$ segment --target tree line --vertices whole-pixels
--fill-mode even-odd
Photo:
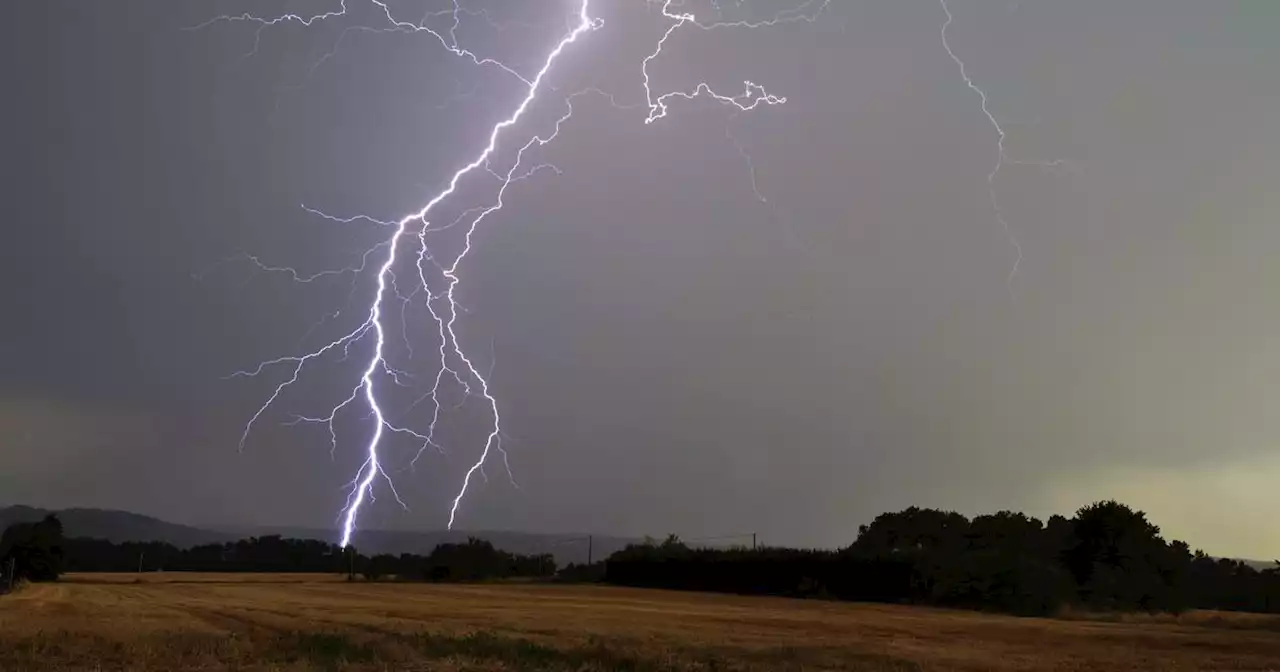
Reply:
[[[520,578],[569,581],[598,581],[631,586],[947,606],[1028,614],[1048,614],[1064,607],[1117,611],[1180,611],[1193,608],[1280,613],[1280,566],[1260,571],[1242,562],[1212,558],[1180,541],[1166,541],[1144,514],[1112,500],[1083,507],[1071,519],[1055,515],[1046,522],[1008,511],[968,518],[957,513],[914,507],[880,516],[862,527],[852,544],[836,551],[777,548],[696,549],[674,537],[632,545],[595,564],[558,568],[552,555],[509,554],[480,539],[438,545],[429,555],[365,555],[324,542],[267,536],[182,549],[163,543],[114,543],[98,539],[65,538],[56,516],[11,526],[0,539],[0,569],[9,582],[55,580],[60,572],[333,572],[370,580],[471,581]]]
[[[0,543],[0,565],[7,583],[56,580],[62,572],[120,573],[125,572],[335,573],[375,580],[393,577],[404,580],[455,581],[552,577],[558,568],[551,554],[521,555],[496,549],[490,542],[470,537],[467,542],[440,544],[427,556],[413,554],[365,556],[356,550],[317,540],[286,539],[276,535],[248,538],[233,542],[181,548],[162,542],[117,542],[88,538],[63,538],[62,525],[55,514],[39,522],[14,524],[6,530]]]
[[[1111,500],[1082,507],[1071,519],[1055,515],[1045,523],[1020,513],[1004,512],[969,519],[957,513],[913,507],[896,513],[886,513],[860,528],[856,540],[844,549],[829,551],[778,548],[713,550],[691,548],[675,537],[626,548],[606,559],[605,581],[615,584],[740,593],[826,597],[834,599],[939,605],[1032,615],[1052,613],[1064,607],[1111,611],[1181,611],[1192,608],[1280,613],[1280,565],[1260,571],[1243,562],[1213,558],[1181,541],[1165,541],[1144,513]]]

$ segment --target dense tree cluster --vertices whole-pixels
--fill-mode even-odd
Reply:
[[[549,554],[529,555],[514,554],[497,549],[488,541],[471,538],[465,543],[447,543],[439,545],[426,557],[407,554],[396,556],[386,554],[376,555],[366,561],[362,571],[369,579],[393,575],[403,578],[433,581],[472,581],[515,578],[544,578],[554,576],[557,568],[555,558]]]
[[[606,561],[605,581],[614,584],[671,589],[831,598],[853,600],[893,601],[908,590],[912,578],[910,564],[899,559],[857,558],[841,552],[767,547],[758,549],[739,548],[725,549],[691,548],[672,535],[664,541],[631,546],[610,556]]]
[[[556,572],[554,578],[555,582],[570,583],[593,583],[602,582],[605,577],[605,560],[588,563],[571,563]]]
[[[322,541],[287,539],[276,536],[264,536],[245,539],[230,543],[200,545],[182,549],[163,542],[134,542],[114,543],[101,539],[71,538],[65,542],[67,572],[122,572],[155,571],[310,573],[344,571],[350,568],[350,560],[339,547]],[[357,556],[356,561],[368,561]]]
[[[381,554],[370,557],[321,541],[286,539],[276,536],[263,536],[241,540],[233,543],[204,545],[181,549],[165,543],[114,543],[102,540],[73,538],[65,541],[67,572],[122,572],[155,571],[303,573],[337,572],[362,575],[370,579],[391,578],[440,581],[471,581],[504,578],[552,576],[556,570],[556,563],[550,555],[518,555],[495,549],[489,542],[476,539],[460,544],[440,544],[427,556],[404,554],[398,556]]]
[[[1166,542],[1146,516],[1112,500],[1081,508],[1072,519],[1054,515],[1046,524],[1020,513],[1005,512],[968,519],[956,513],[916,508],[882,515],[860,528],[857,540],[840,551],[808,551],[789,549],[693,549],[671,537],[663,542],[631,546],[607,560],[606,581],[627,585],[760,594],[825,596],[838,599],[916,603],[995,610],[1027,614],[1045,614],[1067,605],[1091,609],[1173,611],[1194,608],[1280,612],[1280,566],[1260,572],[1241,562],[1213,559],[1179,541]]]
[[[20,523],[9,526],[0,537],[0,593],[22,581],[55,581],[62,571],[63,549],[63,526],[57,516],[51,515],[39,521]]]

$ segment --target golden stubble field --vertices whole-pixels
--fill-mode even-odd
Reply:
[[[500,670],[709,670],[842,669],[865,670],[1280,670],[1280,620],[1268,617],[1204,614],[1114,622],[1014,618],[935,609],[638,590],[594,586],[518,585],[447,585],[347,582],[336,576],[208,575],[175,573],[143,575],[70,575],[58,584],[33,585],[0,600],[0,670]]]

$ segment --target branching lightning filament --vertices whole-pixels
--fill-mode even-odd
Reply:
[[[1007,153],[1006,144],[1007,134],[990,107],[990,100],[985,90],[977,85],[969,74],[967,65],[954,51],[948,39],[948,30],[955,19],[947,0],[938,0],[946,17],[940,30],[941,43],[947,54],[957,67],[961,78],[966,86],[979,97],[981,111],[996,134],[996,157],[993,167],[987,175],[988,194],[992,211],[1006,238],[1015,253],[1015,257],[1005,281],[1011,298],[1015,297],[1013,284],[1023,260],[1023,249],[1006,217],[996,192],[996,180],[1005,165],[1030,165],[1051,168],[1067,165],[1063,160],[1034,161],[1030,160],[1011,159]]]
[[[239,446],[243,449],[255,426],[289,388],[297,384],[305,368],[340,352],[345,359],[358,343],[372,350],[362,372],[343,399],[320,416],[295,416],[288,424],[322,424],[329,430],[331,455],[338,450],[337,418],[348,407],[364,407],[374,424],[363,446],[363,462],[350,482],[346,502],[341,511],[341,546],[350,545],[363,506],[373,499],[376,483],[383,482],[398,502],[404,506],[380,451],[387,434],[405,435],[421,443],[411,467],[428,448],[444,451],[437,438],[437,427],[446,409],[441,389],[450,382],[460,388],[464,398],[482,399],[490,419],[478,458],[465,473],[451,502],[448,523],[452,529],[475,474],[481,473],[494,452],[500,453],[509,477],[511,468],[502,445],[503,429],[499,404],[491,389],[489,379],[460,341],[457,329],[460,307],[456,296],[461,265],[472,249],[472,236],[481,222],[504,207],[511,186],[545,170],[559,172],[552,164],[525,165],[526,153],[554,141],[574,112],[574,100],[583,95],[601,95],[617,109],[644,108],[646,125],[667,117],[674,103],[702,98],[731,107],[734,113],[787,102],[748,79],[740,93],[726,96],[703,82],[686,91],[655,92],[648,66],[662,55],[669,38],[679,30],[756,29],[797,21],[814,22],[831,0],[812,0],[762,21],[700,21],[694,14],[676,11],[674,0],[661,2],[661,17],[670,22],[653,49],[636,67],[644,98],[643,105],[621,106],[613,95],[592,88],[572,93],[563,98],[564,111],[547,135],[534,134],[520,144],[506,169],[493,168],[500,142],[544,93],[544,80],[559,60],[567,57],[576,42],[605,25],[591,14],[591,0],[581,0],[571,26],[546,55],[536,73],[524,74],[496,60],[479,56],[458,44],[457,31],[462,16],[479,17],[493,24],[487,12],[464,9],[454,0],[452,9],[428,14],[427,18],[452,17],[451,28],[444,30],[398,18],[383,0],[368,0],[388,24],[381,28],[360,28],[382,32],[422,33],[433,37],[446,51],[475,65],[496,68],[526,90],[513,112],[491,128],[485,146],[452,174],[446,186],[416,211],[391,222],[364,215],[337,217],[303,205],[312,214],[342,224],[384,226],[390,234],[363,254],[358,266],[307,274],[290,267],[269,265],[250,255],[243,257],[262,270],[283,273],[299,283],[344,273],[356,276],[376,267],[376,288],[366,309],[359,310],[360,323],[337,339],[306,353],[270,359],[232,377],[255,377],[281,367],[288,373],[246,423]],[[414,353],[402,316],[413,302],[425,307],[433,322],[436,339],[431,387],[399,415],[415,412],[427,422],[425,431],[416,431],[393,417],[379,389],[387,384],[409,386],[415,376],[390,364],[388,352],[388,315],[398,300],[405,351]],[[461,180],[481,170],[500,182],[491,204],[467,209],[450,221],[434,220],[438,206],[458,191]],[[256,24],[254,53],[266,28],[289,22],[306,26],[347,16],[347,0],[341,0],[338,9],[310,16],[291,14],[268,18],[246,15],[219,17],[208,22],[244,22]],[[433,235],[452,229],[461,230],[462,248],[450,260],[437,257],[429,243]],[[416,265],[416,287],[406,295],[394,268],[403,257]],[[343,311],[335,311],[323,319],[336,319]]]

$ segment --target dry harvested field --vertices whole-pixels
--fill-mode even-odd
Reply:
[[[469,670],[714,670],[837,669],[870,670],[1280,670],[1280,621],[1259,617],[1193,614],[1183,618],[1131,622],[1025,619],[919,608],[637,590],[590,586],[520,585],[442,585],[345,582],[336,577],[260,575],[245,576],[178,574],[134,576],[74,575],[57,584],[35,585],[0,599],[0,670]]]

